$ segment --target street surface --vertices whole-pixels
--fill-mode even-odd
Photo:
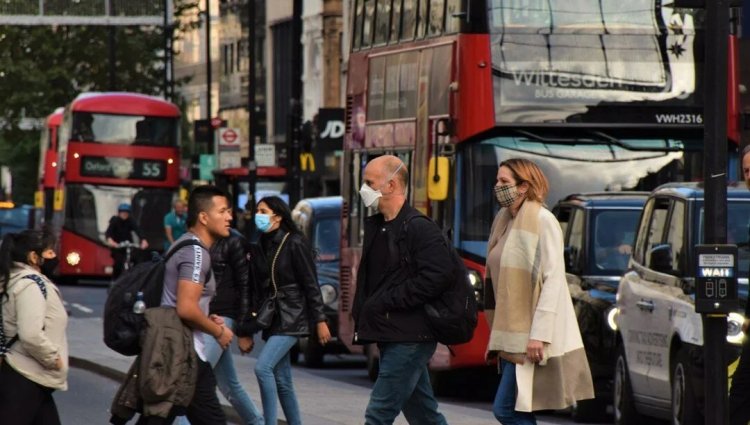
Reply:
[[[107,291],[105,284],[87,284],[75,286],[62,286],[61,290],[70,315],[69,334],[71,356],[76,367],[72,368],[69,383],[69,391],[55,394],[64,423],[106,423],[109,417],[108,409],[118,384],[110,378],[123,373],[130,365],[132,358],[120,356],[108,349],[101,342],[101,319]],[[306,425],[319,425],[336,423],[347,424],[360,422],[372,383],[368,380],[363,357],[351,355],[327,355],[325,368],[311,369],[294,365],[294,381]],[[473,396],[466,396],[468,391],[457,388],[456,395],[439,397],[441,409],[450,423],[462,425],[482,425],[496,424],[491,411],[491,400],[485,396],[485,401]],[[256,337],[256,347],[249,356],[240,356],[233,345],[235,360],[240,378],[256,404],[260,404],[259,392],[252,369],[263,342]],[[563,412],[538,415],[538,424],[570,424],[575,423]],[[470,388],[476,387],[477,383],[472,381],[465,384]],[[401,416],[395,424],[407,424]],[[108,378],[84,369],[105,373]],[[451,382],[451,386],[461,386],[462,382]]]

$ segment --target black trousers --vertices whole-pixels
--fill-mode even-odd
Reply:
[[[732,384],[730,389],[729,404],[729,417],[730,425],[747,425],[750,420],[750,342],[746,341],[743,345],[739,362],[732,379]]]
[[[126,255],[123,249],[111,249],[111,256],[113,260],[113,272],[112,276],[113,280],[118,278],[122,273],[124,269],[124,264]]]
[[[53,390],[42,386],[28,379],[16,371],[4,361],[0,367],[0,422],[4,425],[60,425],[60,418],[52,394]]]
[[[198,359],[198,372],[195,393],[192,400],[188,406],[186,412],[186,416],[192,425],[217,425],[226,424],[227,420],[223,411],[216,393],[216,382],[211,365]],[[140,416],[137,425],[167,425],[172,424],[177,415],[173,408],[173,412],[166,418]]]

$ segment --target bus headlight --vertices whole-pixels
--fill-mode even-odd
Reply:
[[[481,277],[477,272],[473,270],[468,270],[468,278],[471,285],[473,287],[479,310],[483,310],[484,306],[483,304],[484,292],[483,283]]]
[[[74,251],[70,252],[66,255],[66,262],[71,266],[76,266],[80,263],[81,259],[81,257],[79,253]]]
[[[613,306],[613,307],[608,308],[610,309],[605,312],[606,322],[612,331],[617,331],[618,327],[617,326],[616,319],[619,311],[618,308]]]
[[[736,345],[740,345],[743,343],[745,336],[742,330],[742,325],[744,321],[744,317],[738,313],[730,313],[727,317],[727,335],[726,340],[731,344]]]
[[[329,304],[337,300],[337,293],[336,288],[332,285],[328,284],[324,284],[320,286],[321,296],[322,294],[322,300],[324,304]]]

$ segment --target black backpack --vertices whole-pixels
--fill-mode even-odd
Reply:
[[[145,305],[149,308],[160,306],[164,284],[164,276],[167,262],[172,255],[185,246],[194,245],[200,245],[199,241],[192,239],[187,239],[173,246],[163,257],[157,256],[151,261],[138,264],[117,278],[106,300],[104,311],[104,342],[111,349],[123,355],[130,356],[137,355],[141,352],[140,339],[141,333],[145,326],[144,314],[137,314],[132,311],[138,291],[143,292]]]
[[[425,304],[424,310],[428,325],[437,341],[442,344],[447,345],[463,344],[471,340],[478,321],[478,308],[474,290],[468,278],[468,272],[461,258],[447,237],[443,234],[444,242],[449,251],[455,272],[455,280],[451,286],[444,291],[440,297]],[[421,214],[408,217],[404,220],[398,242],[399,252],[407,267],[411,267],[411,261],[406,244],[406,237],[409,223],[415,218],[423,218],[432,222],[430,218]]]

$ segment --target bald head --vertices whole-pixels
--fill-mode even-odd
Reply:
[[[398,157],[390,155],[384,155],[370,161],[365,168],[363,175],[363,183],[373,190],[377,192],[378,202],[372,204],[385,216],[386,220],[392,220],[396,216],[406,200],[406,192],[408,181],[408,172],[405,165]]]
[[[372,167],[372,174],[377,177],[379,181],[373,182],[376,186],[379,182],[382,185],[387,184],[392,178],[397,188],[404,192],[408,184],[408,171],[404,163],[398,157],[391,155],[384,155],[371,160],[366,167],[365,172]]]

